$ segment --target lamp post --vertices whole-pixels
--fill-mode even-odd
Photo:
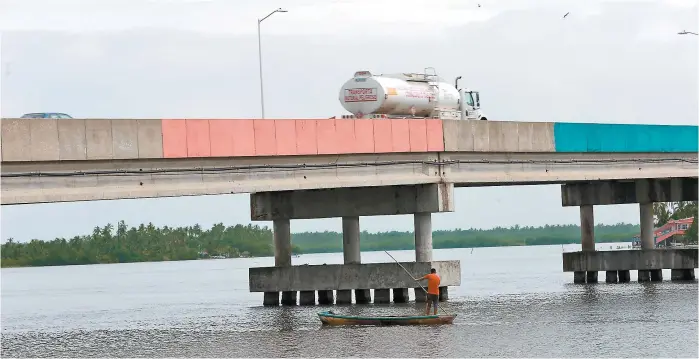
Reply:
[[[261,107],[261,116],[264,120],[265,117],[264,104],[263,77],[262,70],[262,60],[261,43],[260,28],[261,22],[278,12],[283,13],[288,12],[282,8],[278,8],[270,13],[266,16],[258,20],[257,31],[258,29],[258,42],[259,64],[260,87]]]

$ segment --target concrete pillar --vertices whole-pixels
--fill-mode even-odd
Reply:
[[[606,283],[617,283],[618,281],[617,271],[606,271]]]
[[[598,283],[598,272],[596,271],[587,271],[586,274],[586,282],[589,284],[594,283]]]
[[[315,291],[300,291],[299,296],[299,304],[302,305],[314,305],[316,304],[316,300]]]
[[[594,213],[592,205],[580,205],[580,211],[581,241],[582,251],[595,251],[594,226]]]
[[[584,271],[575,271],[574,274],[574,283],[577,284],[584,284],[586,281],[586,272]]]
[[[415,242],[416,262],[432,262],[432,232],[431,213],[414,213],[414,230]]]
[[[673,281],[680,280],[684,280],[684,274],[685,274],[683,269],[671,269],[671,280]]]
[[[654,228],[654,224],[653,203],[639,203],[640,211],[640,239],[641,249],[655,249]]]
[[[264,292],[264,296],[263,303],[264,306],[278,306],[280,302],[279,301],[279,292]]]
[[[337,290],[336,297],[336,303],[339,304],[351,304],[352,302],[352,291],[350,290]]]
[[[393,301],[396,303],[407,303],[409,299],[409,295],[408,288],[394,288],[393,291]]]
[[[297,303],[297,292],[295,291],[285,291],[283,292],[282,293],[281,304],[286,306],[287,305],[296,305]]]
[[[439,287],[439,301],[447,301],[449,296],[448,295],[448,287]]]
[[[318,293],[318,303],[321,305],[330,305],[334,303],[334,294],[333,290],[319,290]]]
[[[371,302],[371,291],[368,289],[356,289],[354,290],[355,296],[355,302],[358,304],[367,304]]]
[[[651,279],[650,270],[638,270],[638,281],[641,282],[649,282]]]
[[[663,276],[662,269],[655,269],[650,271],[651,279],[651,281],[655,281],[654,282],[663,280]]]
[[[390,303],[390,289],[374,289],[374,303]]]
[[[275,266],[280,267],[287,267],[291,266],[291,242],[290,219],[279,219],[273,221],[274,255],[275,253]]]
[[[695,274],[695,270],[693,269],[686,269],[685,272],[685,279],[688,280],[694,281],[696,278]]]
[[[619,283],[626,283],[630,282],[630,271],[628,270],[619,270],[618,273],[618,277]]]
[[[274,243],[275,265],[277,267],[291,267],[291,242],[290,219],[278,219],[273,221],[273,237]],[[283,292],[281,301],[283,305],[296,305],[297,299],[297,295],[295,291],[291,292]]]
[[[416,288],[414,289],[415,297],[415,302],[426,302],[427,295],[423,289],[424,288]]]
[[[360,234],[359,217],[342,217],[343,244],[344,264],[361,264],[360,245]]]

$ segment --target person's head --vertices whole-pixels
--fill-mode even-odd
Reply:
[[[434,268],[432,268],[430,272],[433,274],[436,274],[436,269]]]

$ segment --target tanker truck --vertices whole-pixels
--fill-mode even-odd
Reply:
[[[340,90],[339,99],[344,109],[353,115],[343,115],[342,118],[431,118],[465,120],[487,120],[486,116],[480,111],[479,93],[465,88],[458,88],[458,83],[461,76],[457,77],[453,85],[442,80],[433,69],[427,68],[424,73],[400,73],[375,75],[368,71],[357,71],[352,78],[345,83]],[[431,74],[427,73],[431,69]]]

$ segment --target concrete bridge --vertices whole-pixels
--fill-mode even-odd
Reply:
[[[296,293],[301,292],[301,303],[315,302],[316,290],[321,302],[328,302],[333,291],[337,291],[337,303],[351,301],[352,288],[357,302],[370,301],[369,289],[374,289],[374,302],[386,302],[392,288],[394,301],[407,300],[407,288],[415,284],[394,264],[361,264],[359,249],[359,216],[415,214],[416,257],[415,271],[436,267],[442,272],[443,298],[448,297],[446,287],[460,284],[459,261],[432,262],[431,213],[454,211],[453,187],[561,183],[563,206],[580,206],[584,259],[564,258],[564,270],[575,272],[575,282],[593,282],[610,258],[592,259],[587,252],[594,251],[593,205],[640,203],[642,249],[651,249],[653,230],[652,202],[697,200],[697,126],[682,126],[476,121],[452,121],[433,119],[302,119],[298,120],[156,119],[76,119],[72,120],[2,119],[2,205],[72,201],[242,193],[251,193],[251,219],[273,221],[275,250],[275,267],[250,269],[250,290],[265,292],[265,304],[278,303],[281,290],[283,304],[296,303]],[[345,266],[291,267],[290,224],[291,219],[343,217]],[[619,262],[634,263],[646,259],[618,250]],[[687,261],[655,261],[671,268],[676,263],[697,267],[696,255]],[[628,264],[644,274],[660,269]],[[693,269],[682,278],[693,278]],[[381,280],[372,274],[381,271]]]

